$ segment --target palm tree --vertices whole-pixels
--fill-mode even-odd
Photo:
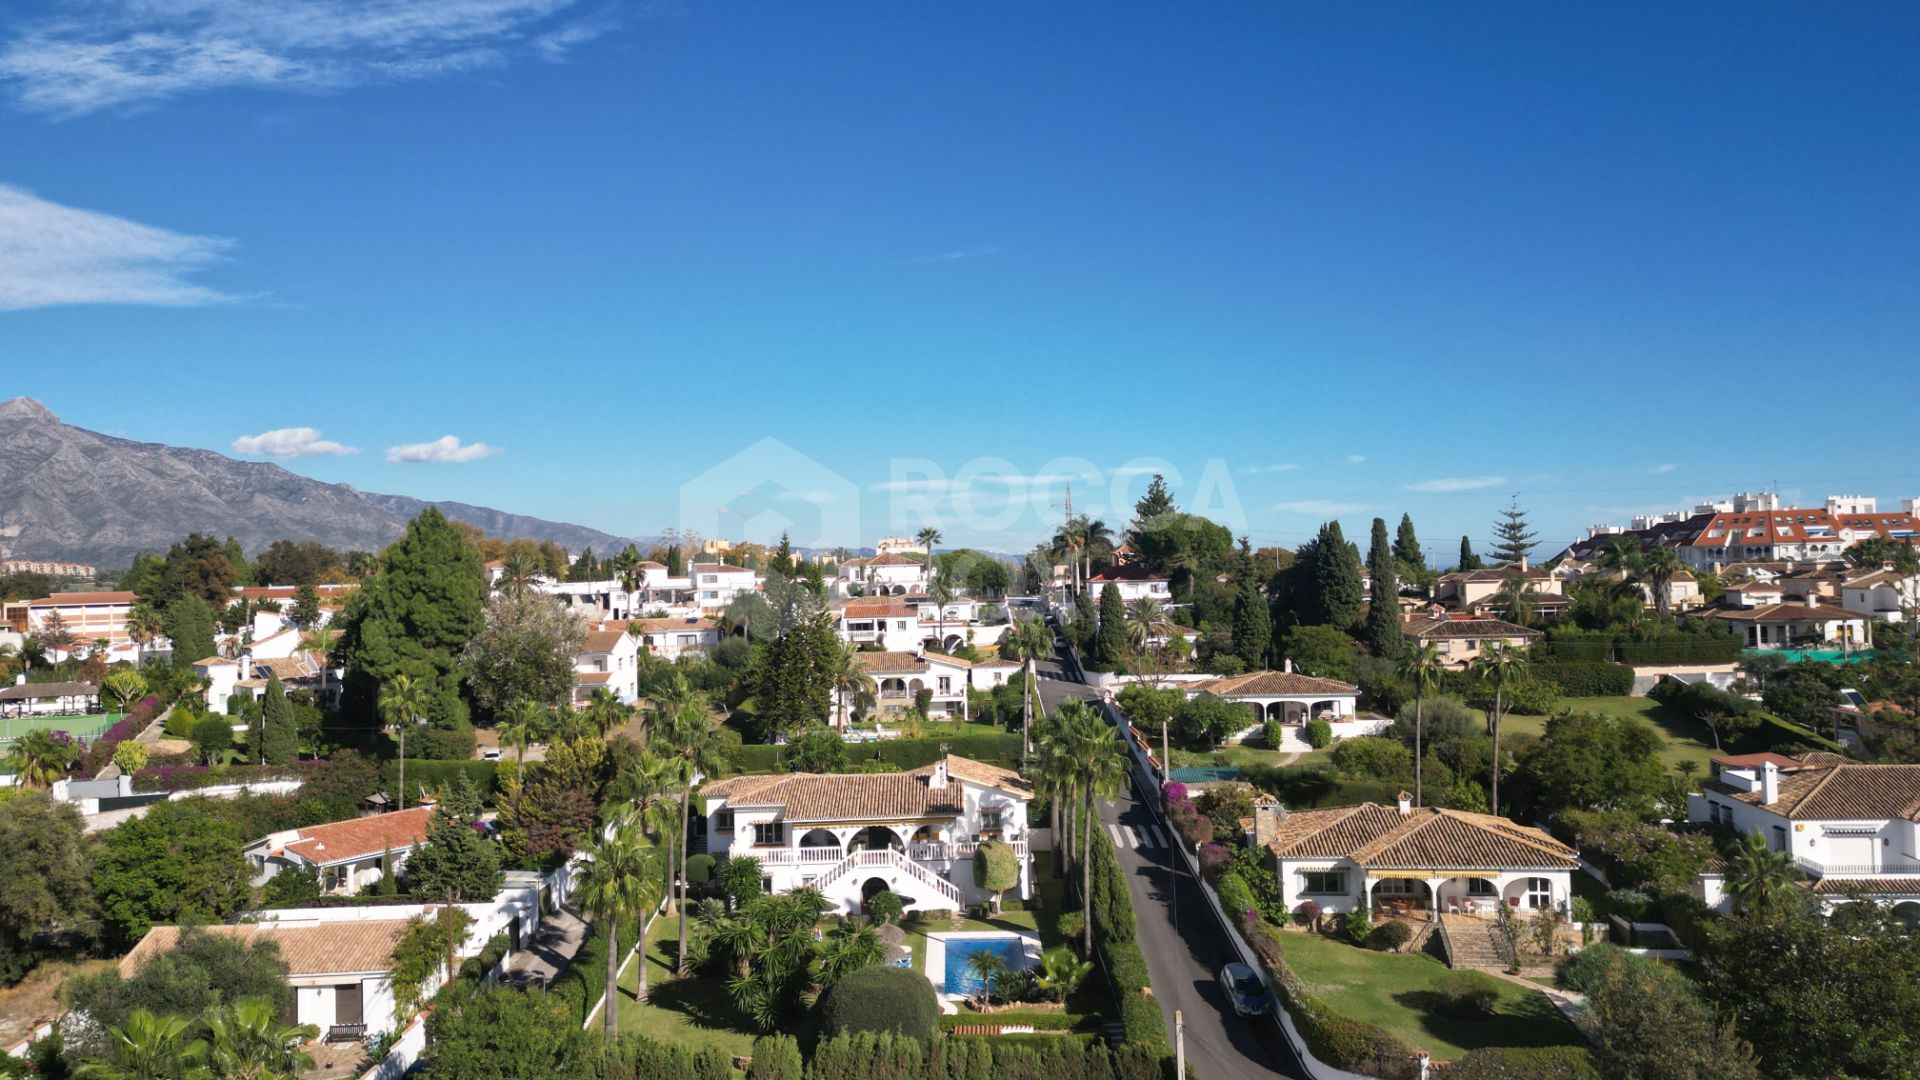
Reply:
[[[850,973],[883,962],[887,955],[887,947],[871,923],[856,925],[851,922],[843,922],[829,932],[819,951],[819,983],[823,989],[829,988],[841,978]]]
[[[547,733],[552,740],[571,744],[583,741],[593,730],[592,725],[584,712],[570,704],[564,703],[550,708],[547,723]]]
[[[22,786],[29,788],[47,789],[62,778],[77,758],[77,751],[71,742],[64,741],[48,729],[36,728],[16,738],[6,759],[7,769],[15,775]]]
[[[1489,729],[1493,743],[1490,797],[1490,813],[1498,815],[1498,792],[1502,762],[1500,754],[1500,730],[1505,711],[1504,696],[1507,689],[1519,681],[1524,675],[1524,666],[1517,649],[1510,648],[1503,642],[1495,642],[1487,648],[1473,664],[1474,672],[1494,690],[1494,708],[1488,713]]]
[[[849,725],[849,702],[863,695],[871,695],[877,691],[877,685],[863,664],[857,660],[857,648],[851,642],[842,642],[838,651],[830,660],[831,689],[835,695],[838,719],[843,729]]]
[[[1795,892],[1794,882],[1801,874],[1788,852],[1770,849],[1765,836],[1757,832],[1744,835],[1728,856],[1724,889],[1739,912],[1765,917],[1784,911]]]
[[[1683,568],[1674,550],[1663,545],[1653,548],[1641,558],[1638,570],[1640,576],[1651,592],[1656,614],[1663,626],[1670,620],[1671,583]]]
[[[931,526],[921,528],[916,535],[916,542],[924,547],[926,552],[926,566],[929,583],[931,584],[935,569],[934,554],[936,545],[943,540],[943,535],[938,528]]]
[[[1162,602],[1151,597],[1139,597],[1127,605],[1126,618],[1129,639],[1138,651],[1144,652],[1152,640],[1166,638],[1174,632],[1176,626]]]
[[[301,1049],[301,1045],[318,1037],[319,1031],[315,1025],[281,1025],[269,1000],[253,996],[213,1010],[207,1018],[209,1033],[208,1072],[216,1080],[293,1080],[314,1065],[312,1057]]]
[[[1073,816],[1067,805],[1074,792],[1075,775],[1066,734],[1065,718],[1086,707],[1077,700],[1069,700],[1041,731],[1030,767],[1035,779],[1037,792],[1048,799],[1055,874],[1065,878],[1072,849]]]
[[[1093,965],[1091,961],[1082,960],[1075,956],[1067,946],[1061,945],[1045,951],[1041,957],[1041,967],[1036,982],[1042,991],[1053,996],[1055,1001],[1060,1003],[1079,986],[1092,971]]]
[[[1423,805],[1423,774],[1424,698],[1428,692],[1438,688],[1444,669],[1434,642],[1424,642],[1406,652],[1399,665],[1399,675],[1414,685],[1416,696],[1416,741],[1414,757],[1416,779],[1414,797],[1414,806]]]
[[[625,724],[630,714],[629,707],[621,703],[611,690],[605,687],[597,687],[592,694],[585,712],[585,719],[603,740],[612,732]]]
[[[1008,969],[1005,959],[1000,953],[990,950],[982,950],[970,954],[967,960],[969,971],[980,980],[980,1005],[990,1004],[995,989],[1006,977]]]
[[[1103,717],[1085,707],[1068,722],[1068,742],[1085,814],[1080,835],[1082,853],[1080,870],[1083,907],[1083,954],[1091,955],[1092,935],[1090,858],[1093,835],[1096,831],[1097,800],[1113,798],[1127,774],[1116,732]],[[1078,814],[1083,807],[1075,805],[1074,810]]]
[[[124,1026],[108,1029],[109,1059],[82,1064],[74,1073],[76,1080],[179,1080],[183,1078],[203,1078],[209,1075],[200,1065],[208,1050],[204,1042],[186,1038],[194,1026],[192,1021],[177,1015],[156,1016],[145,1008],[135,1008]]]
[[[517,599],[522,597],[540,574],[542,567],[532,555],[524,550],[514,549],[507,552],[502,561],[500,583],[501,589]]]
[[[381,689],[378,698],[378,708],[386,724],[397,728],[399,732],[398,810],[405,810],[406,788],[405,774],[406,764],[406,731],[424,714],[426,697],[424,687],[419,685],[411,676],[403,673],[393,675]]]
[[[514,748],[516,752],[516,779],[522,774],[525,749],[545,736],[549,713],[537,702],[523,698],[515,700],[501,715],[496,724],[496,731],[501,742]]]
[[[927,596],[936,606],[936,633],[937,647],[935,651],[945,652],[946,648],[944,635],[945,609],[946,605],[952,602],[956,594],[954,589],[944,574],[938,574],[931,577]],[[922,530],[922,536],[931,531],[937,539],[938,533],[934,530]]]
[[[606,983],[608,994],[603,1013],[603,1040],[610,1046],[618,1035],[616,995],[621,958],[618,943],[618,929],[624,920],[640,917],[645,903],[645,890],[658,849],[646,843],[637,823],[624,821],[613,824],[604,836],[584,848],[587,859],[576,888],[582,905],[592,916],[606,943]],[[641,942],[639,999],[644,1001],[648,995],[644,937]]]
[[[725,765],[721,746],[709,719],[705,699],[696,693],[676,703],[672,710],[656,716],[655,740],[674,764],[680,786],[679,798],[681,819],[677,848],[678,870],[671,878],[674,887],[668,893],[669,912],[678,909],[678,938],[677,965],[681,975],[688,972],[686,909],[676,895],[685,872],[692,805],[691,794],[696,779],[714,772]]]
[[[129,637],[136,645],[136,666],[144,665],[144,649],[148,642],[165,634],[165,623],[162,614],[151,604],[143,601],[134,605],[126,619],[126,629]]]
[[[1022,663],[1026,682],[1023,698],[1023,760],[1032,755],[1031,733],[1035,698],[1037,696],[1035,667],[1037,659],[1053,656],[1053,634],[1040,617],[1028,617],[1016,621],[1001,644],[999,655]]]
[[[120,712],[125,713],[132,700],[145,694],[147,687],[145,680],[138,672],[130,670],[120,670],[106,675],[101,681],[101,693],[112,700]]]
[[[1536,609],[1536,597],[1526,579],[1515,573],[1504,580],[1494,599],[1503,615],[1508,621],[1524,627],[1532,625]]]
[[[635,619],[638,615],[637,595],[645,581],[645,569],[636,561],[622,566],[619,570],[618,576],[627,598],[627,616]]]

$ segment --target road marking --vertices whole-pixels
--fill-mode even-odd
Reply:
[[[1122,826],[1129,839],[1129,846],[1136,848],[1141,847],[1141,841],[1140,834],[1131,826]]]
[[[1127,842],[1120,830],[1119,826],[1112,824],[1107,824],[1106,828],[1108,829],[1114,840],[1116,846],[1123,847],[1131,846]]]
[[[1150,845],[1156,847],[1163,846],[1163,841],[1162,836],[1156,826],[1149,824],[1143,828],[1144,833],[1148,835]]]

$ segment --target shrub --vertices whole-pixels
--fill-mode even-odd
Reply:
[[[1344,919],[1344,931],[1353,944],[1358,945],[1363,944],[1372,931],[1371,915],[1366,906],[1362,905],[1347,913]]]
[[[747,1074],[750,1080],[803,1080],[803,1066],[798,1043],[791,1035],[780,1034],[758,1037],[753,1044],[751,1052],[751,1064]]]
[[[1340,741],[1332,750],[1332,764],[1337,771],[1348,776],[1365,777],[1386,780],[1396,780],[1412,772],[1412,755],[1406,744],[1394,739],[1375,736],[1360,736]]]
[[[1561,691],[1554,684],[1539,679],[1526,679],[1507,689],[1503,696],[1503,705],[1508,712],[1524,715],[1546,715],[1554,711]]]
[[[1405,946],[1412,936],[1412,932],[1406,923],[1395,918],[1376,927],[1369,933],[1365,944],[1368,948],[1378,951],[1393,951]]]
[[[685,871],[687,882],[697,885],[705,885],[712,880],[715,862],[711,855],[702,853],[688,856]]]
[[[931,1044],[941,1010],[931,984],[924,975],[909,969],[886,966],[863,968],[842,977],[820,997],[817,1007],[822,1031],[827,1037],[862,1032],[892,1032],[918,1038],[923,1046]]]
[[[1262,727],[1262,741],[1266,747],[1277,750],[1281,749],[1285,740],[1285,725],[1279,720],[1268,720]]]
[[[889,890],[881,890],[866,899],[864,906],[865,913],[875,922],[889,924],[898,924],[904,914],[905,906],[900,897]]]
[[[1258,905],[1251,887],[1243,876],[1237,872],[1230,871],[1221,875],[1216,887],[1222,905],[1228,912],[1236,914],[1241,911],[1250,910],[1258,910]]]
[[[1631,667],[1595,660],[1545,660],[1532,665],[1531,674],[1556,688],[1561,695],[1574,697],[1623,696],[1631,693],[1634,677]]]
[[[1456,1061],[1439,1066],[1433,1072],[1437,1080],[1600,1080],[1589,1050],[1575,1046],[1517,1048],[1487,1047],[1473,1049]]]
[[[1322,909],[1317,901],[1307,900],[1299,904],[1295,909],[1294,914],[1302,925],[1310,927],[1317,927]]]
[[[1304,726],[1303,737],[1308,744],[1316,750],[1322,749],[1328,746],[1333,740],[1332,728],[1330,722],[1323,717],[1315,717]]]
[[[1562,959],[1555,968],[1556,984],[1565,989],[1581,993],[1589,992],[1601,983],[1610,969],[1617,963],[1638,963],[1641,958],[1609,943],[1597,943]]]
[[[1493,1015],[1500,993],[1499,985],[1491,978],[1477,972],[1454,970],[1433,980],[1432,989],[1440,998],[1435,1010],[1443,1015],[1462,1020],[1477,1020],[1489,1018]]]
[[[1077,908],[1061,914],[1057,921],[1057,930],[1060,936],[1071,941],[1077,942],[1083,935],[1085,922],[1083,913]]]

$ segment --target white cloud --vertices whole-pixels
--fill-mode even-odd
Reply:
[[[1670,463],[1658,464],[1650,470],[1650,474],[1659,475],[1670,473],[1674,471],[1678,468],[1677,464]]]
[[[1277,503],[1273,507],[1274,511],[1321,516],[1333,516],[1360,512],[1369,508],[1368,504],[1355,502],[1321,499],[1309,499]]]
[[[185,280],[185,276],[218,261],[232,244],[229,240],[176,233],[107,214],[54,204],[18,187],[0,184],[0,310],[20,310],[70,304],[113,303],[182,306],[210,304],[232,299],[219,291]]]
[[[1278,463],[1266,465],[1249,467],[1240,470],[1242,475],[1260,475],[1295,471],[1301,469],[1301,465],[1294,463]]]
[[[1349,454],[1345,459],[1348,464],[1359,464],[1364,462],[1368,459],[1365,455],[1355,454]]]
[[[1428,493],[1453,493],[1479,490],[1493,487],[1506,483],[1506,478],[1498,476],[1481,476],[1477,477],[1459,477],[1441,478],[1421,481],[1406,485],[1406,490],[1413,492]]]
[[[333,441],[322,439],[320,430],[308,427],[295,427],[269,430],[256,435],[245,435],[235,439],[231,445],[234,452],[241,454],[282,458],[296,458],[312,456],[334,456],[358,453],[357,449]]]
[[[326,92],[372,82],[424,78],[503,63],[527,54],[557,60],[578,44],[616,28],[605,15],[574,16],[575,0],[97,0],[83,14],[20,21],[0,52],[0,80],[27,109],[69,116],[226,86]]]
[[[999,244],[985,243],[909,259],[909,263],[931,263],[959,261],[977,257],[1001,254],[1006,251]]]
[[[386,460],[391,463],[464,463],[499,454],[503,450],[483,443],[462,444],[456,436],[446,435],[430,442],[389,447],[386,452]]]

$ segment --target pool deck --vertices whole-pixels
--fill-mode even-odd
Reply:
[[[1041,955],[1040,940],[1036,934],[1007,931],[956,931],[929,933],[925,935],[929,943],[925,960],[925,972],[941,1001],[943,1013],[958,1013],[957,1003],[965,999],[965,995],[948,993],[945,989],[946,973],[946,941],[1018,939],[1023,943],[1025,955],[1031,966],[1037,966]],[[931,947],[937,941],[939,948]]]

